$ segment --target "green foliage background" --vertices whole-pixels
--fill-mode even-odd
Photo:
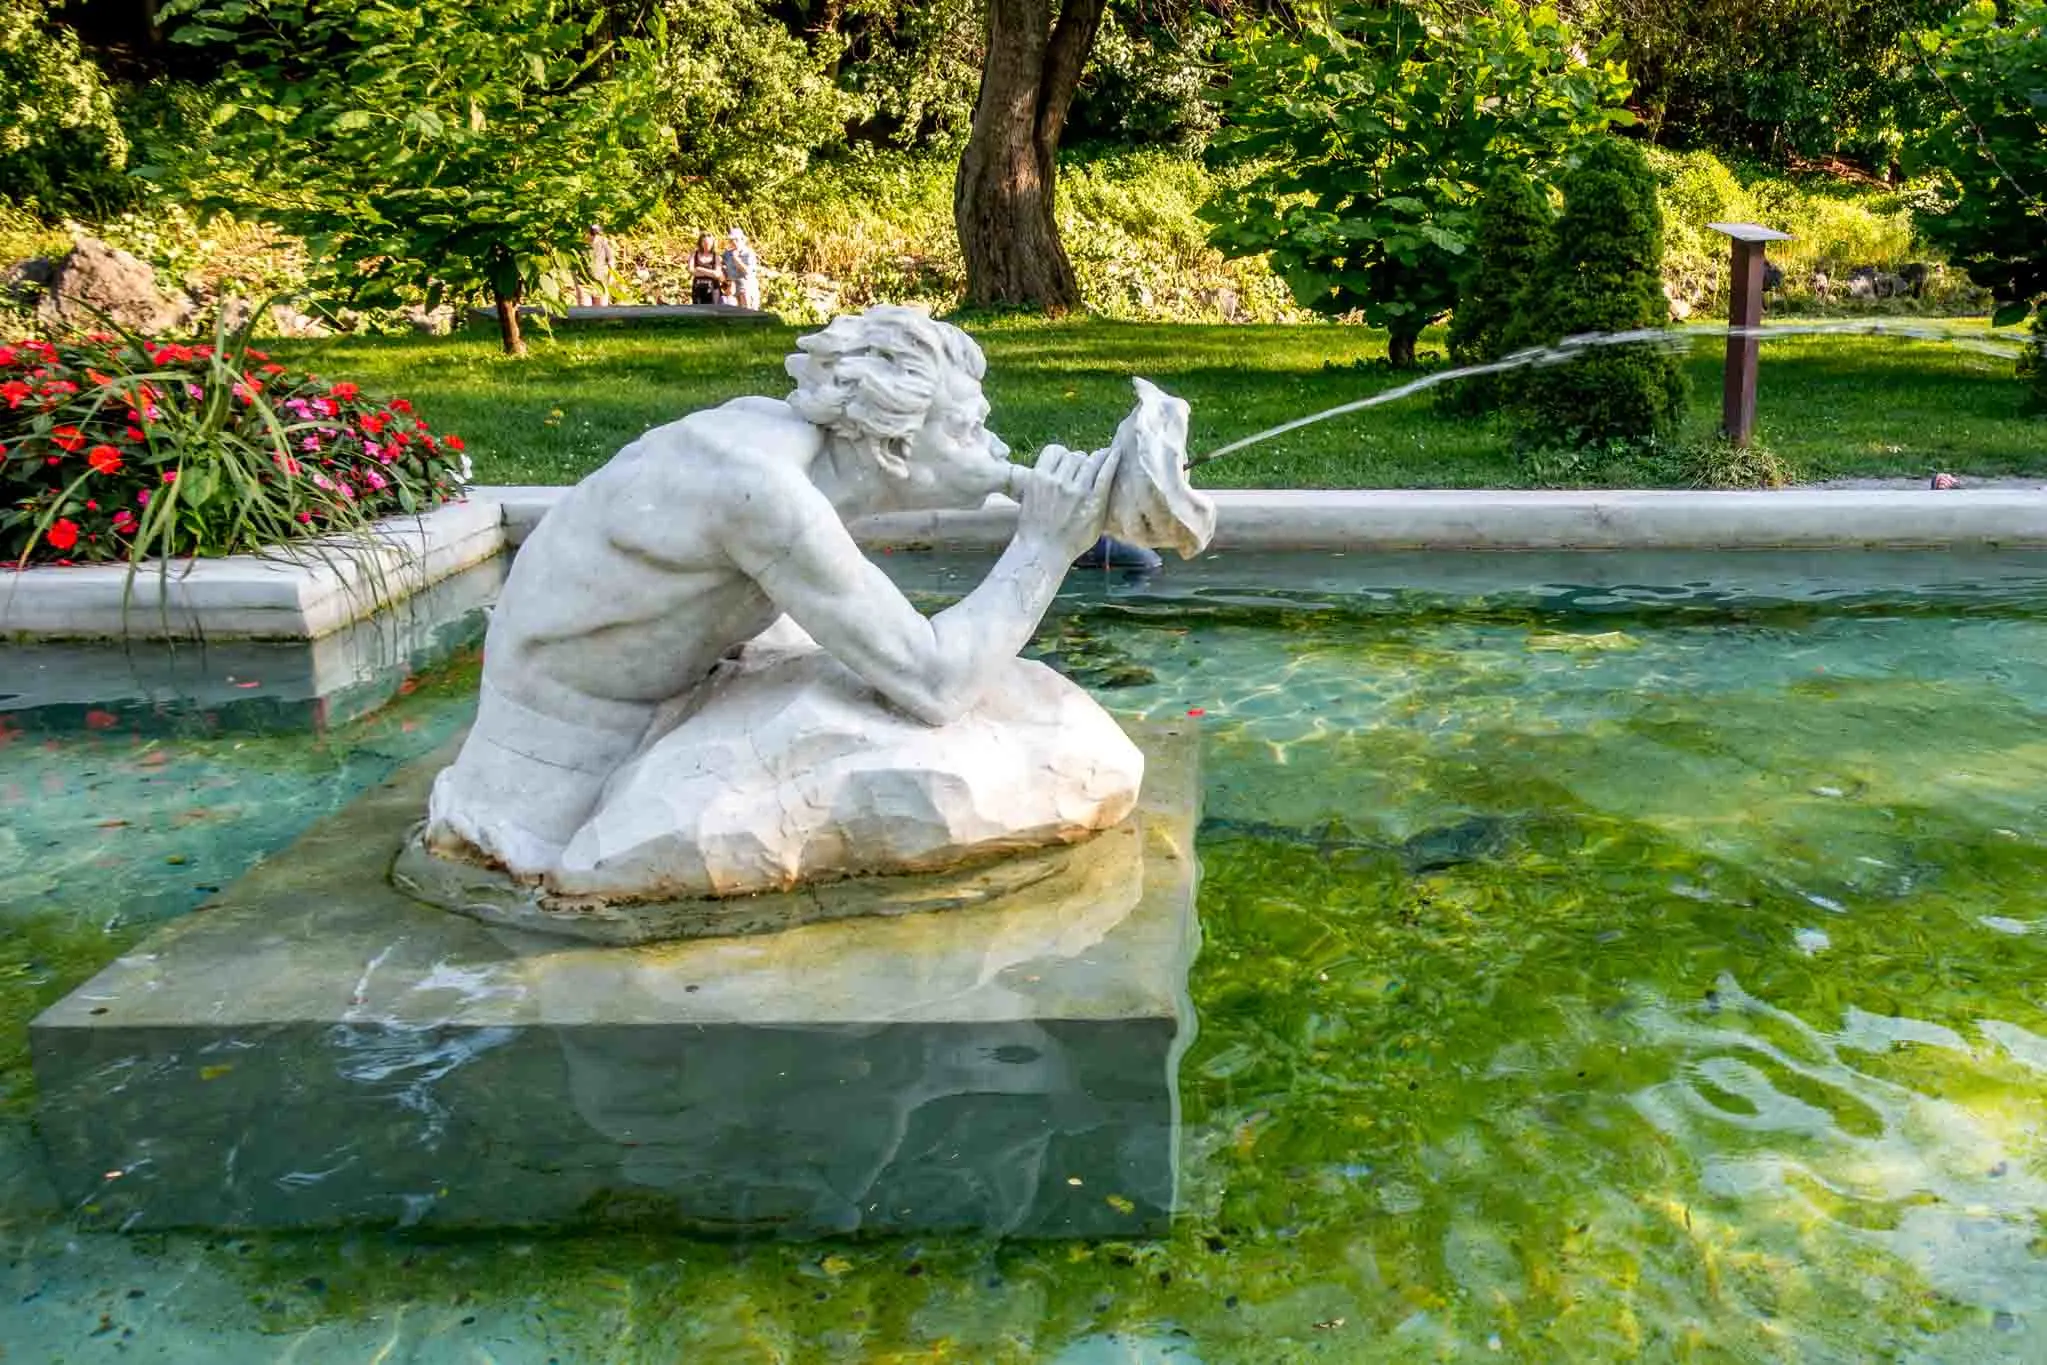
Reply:
[[[1356,312],[1410,346],[1423,327],[1452,309],[1470,272],[1476,202],[1485,180],[1503,163],[1543,175],[1582,137],[1631,118],[1620,106],[1629,84],[1605,46],[1580,54],[1576,33],[1553,12],[1502,0],[1480,12],[1444,19],[1408,3],[1347,5],[1295,29],[1273,23],[1252,29],[1229,52],[1233,78],[1224,96],[1227,124],[1215,142],[1218,156],[1257,168],[1243,191],[1209,206],[1217,244],[1230,255],[1267,255],[1303,306],[1334,316]]]
[[[131,190],[121,177],[128,160],[128,141],[117,119],[112,85],[69,27],[55,23],[46,0],[12,0],[0,9],[0,196],[38,214],[101,212],[128,199]]]
[[[1917,149],[1917,158],[1940,172],[1942,192],[1923,207],[1919,226],[1999,301],[1998,320],[2016,322],[2047,301],[2047,0],[2011,0],[2003,6],[1977,0],[1944,28],[1921,35],[1919,43],[1929,77],[1937,84],[1944,106]]]

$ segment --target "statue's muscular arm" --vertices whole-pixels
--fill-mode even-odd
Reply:
[[[1072,557],[1095,537],[1113,470],[1111,461],[1060,451],[1031,486],[1018,533],[981,585],[956,605],[926,619],[882,571],[865,557],[827,499],[797,471],[752,464],[730,470],[723,487],[730,514],[718,520],[716,534],[727,555],[789,616],[825,649],[900,708],[934,726],[955,719],[975,702],[988,669],[1022,649],[1050,604]]]

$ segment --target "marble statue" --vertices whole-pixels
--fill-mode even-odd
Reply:
[[[787,399],[742,398],[646,432],[551,509],[518,554],[488,630],[478,717],[457,758],[435,781],[423,841],[431,855],[496,868],[550,896],[620,901],[724,896],[785,889],[853,875],[912,873],[1085,838],[1124,819],[1135,803],[1144,763],[1136,747],[1084,691],[1041,664],[1019,659],[1074,557],[1104,534],[1193,555],[1209,541],[1214,509],[1184,478],[1187,405],[1138,380],[1138,404],[1108,447],[1088,454],[1048,445],[1026,470],[987,427],[983,354],[965,333],[914,310],[884,305],[801,338],[786,367],[796,387]],[[976,507],[1000,491],[1021,503],[1014,537],[979,587],[927,619],[859,549],[846,521],[886,510]]]

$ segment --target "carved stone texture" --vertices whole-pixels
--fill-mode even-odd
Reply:
[[[1145,384],[1113,448],[1087,454],[1047,445],[1029,471],[1010,463],[1008,446],[986,429],[985,358],[965,333],[910,310],[884,305],[800,339],[786,367],[796,386],[787,399],[742,398],[649,431],[560,500],[522,546],[490,626],[476,725],[432,792],[423,848],[439,858],[498,868],[542,895],[639,903],[781,890],[813,882],[947,868],[1007,852],[1071,842],[1120,821],[1134,803],[1143,763],[1115,723],[1076,687],[1016,656],[1038,626],[1071,562],[1103,534],[1197,552],[1213,530],[1213,507],[1185,484],[1186,405]],[[1021,494],[1016,536],[977,588],[927,619],[861,550],[846,522],[882,513],[979,506],[1005,486]]]
[[[1015,850],[1075,841],[1122,820],[1134,806],[1143,771],[1142,756],[1113,720],[1077,686],[1035,661],[1004,660],[980,702],[960,719],[935,728],[886,707],[845,666],[818,650],[749,653],[720,671],[668,731],[612,776],[596,816],[577,833],[546,882],[560,894],[640,899],[751,894],[840,876],[943,869]]]
[[[1119,540],[1150,548],[1173,547],[1184,558],[1192,558],[1211,542],[1217,517],[1213,501],[1189,485],[1185,469],[1189,411],[1187,401],[1168,395],[1145,379],[1132,380],[1139,402],[1115,433],[1114,446],[1121,451],[1110,495],[1105,533]]]
[[[81,237],[59,264],[40,305],[38,314],[51,323],[91,328],[105,325],[107,320],[147,334],[177,326],[190,319],[190,300],[172,299],[159,290],[152,267],[136,257],[91,237]]]

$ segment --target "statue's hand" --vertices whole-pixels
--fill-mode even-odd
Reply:
[[[1071,451],[1057,444],[1044,447],[1022,494],[1017,538],[1042,542],[1060,561],[1070,560],[1092,545],[1100,537],[1120,452],[1113,446],[1091,454]]]

